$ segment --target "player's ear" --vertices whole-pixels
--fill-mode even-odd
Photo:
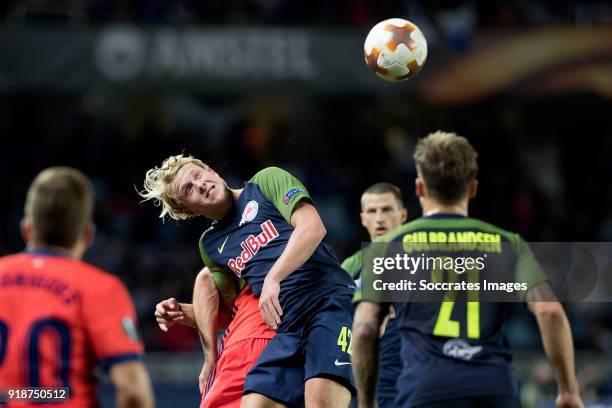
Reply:
[[[406,221],[407,219],[407,210],[406,208],[401,208],[400,210],[400,214],[401,222],[403,225]]]
[[[470,185],[469,194],[469,199],[472,199],[476,197],[478,188],[478,181],[477,179],[473,179]]]
[[[415,180],[415,193],[417,197],[419,197],[423,198],[427,196],[427,191],[423,180],[419,177],[418,176]]]
[[[95,235],[96,228],[94,223],[92,222],[87,225],[83,233],[83,239],[86,245],[86,247],[89,247],[93,242]]]
[[[31,221],[27,217],[23,217],[20,223],[20,227],[21,233],[23,239],[26,244],[32,239],[32,232],[33,230]]]
[[[362,210],[360,213],[360,217],[361,225],[366,228],[367,228],[366,223],[366,219],[365,214]]]

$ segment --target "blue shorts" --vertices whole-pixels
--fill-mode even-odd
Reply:
[[[461,408],[493,407],[498,408],[521,408],[521,404],[518,397],[506,396],[484,396],[482,397],[462,398],[458,398],[435,401],[429,403],[421,404],[413,407],[416,408],[444,408],[448,407]]]
[[[378,404],[378,408],[396,408],[396,406],[395,402],[393,398],[383,397],[378,396],[377,399]],[[352,398],[350,403],[349,408],[357,408],[358,406],[358,399],[356,396]]]
[[[355,396],[356,391],[352,375],[350,355],[351,351],[351,333],[353,309],[350,296],[346,295],[320,297],[314,300],[307,313],[303,314],[298,324],[290,324],[294,329],[290,331],[277,333],[271,340],[245,378],[244,394],[253,392],[262,394],[287,405],[300,407],[304,405],[303,394],[298,398],[292,390],[303,389],[304,382],[312,378],[325,378],[330,379],[344,386]]]
[[[378,397],[377,402],[378,400],[378,408],[395,408],[397,407],[393,398]]]

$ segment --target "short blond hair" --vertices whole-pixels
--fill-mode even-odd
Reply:
[[[439,202],[447,205],[456,203],[460,199],[468,192],[471,182],[476,178],[478,171],[477,158],[478,154],[466,138],[453,133],[437,131],[418,141],[414,155],[416,165],[419,176],[423,179],[430,195]]]
[[[207,169],[209,168],[204,162],[191,156],[186,156],[179,154],[170,157],[163,161],[162,165],[148,170],[145,177],[143,190],[138,192],[144,201],[153,200],[154,204],[162,207],[160,217],[162,219],[167,215],[176,220],[183,220],[189,218],[191,215],[185,211],[185,208],[178,197],[171,189],[171,185],[179,171],[184,165],[191,164]]]
[[[64,248],[70,248],[76,243],[88,224],[91,223],[93,210],[94,196],[92,184],[84,174],[75,168],[67,167],[50,167],[38,174],[32,182],[28,190],[24,210],[25,216],[33,225],[33,239],[43,245],[58,246]]]

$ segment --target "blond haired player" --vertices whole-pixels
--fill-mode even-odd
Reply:
[[[352,306],[350,301],[354,285],[328,246],[322,243],[326,230],[305,187],[295,177],[281,169],[272,167],[259,171],[240,189],[230,189],[218,174],[198,159],[180,155],[168,158],[161,165],[148,171],[142,196],[162,206],[161,216],[168,215],[176,219],[185,219],[194,216],[206,216],[214,223],[200,238],[200,249],[205,265],[229,287],[241,279],[245,280],[259,300],[259,308],[264,321],[276,332],[246,377],[242,405],[250,407],[263,407],[281,405],[301,405],[323,407],[347,407],[354,389],[352,381],[349,343],[337,341],[352,326]],[[295,393],[304,386],[303,398]]]

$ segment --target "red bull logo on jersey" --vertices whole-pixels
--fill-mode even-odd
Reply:
[[[239,257],[230,259],[227,265],[239,278],[247,262],[253,258],[258,253],[260,249],[268,245],[271,241],[280,235],[270,219],[260,225],[262,232],[255,236],[250,234],[241,244],[242,251]]]

